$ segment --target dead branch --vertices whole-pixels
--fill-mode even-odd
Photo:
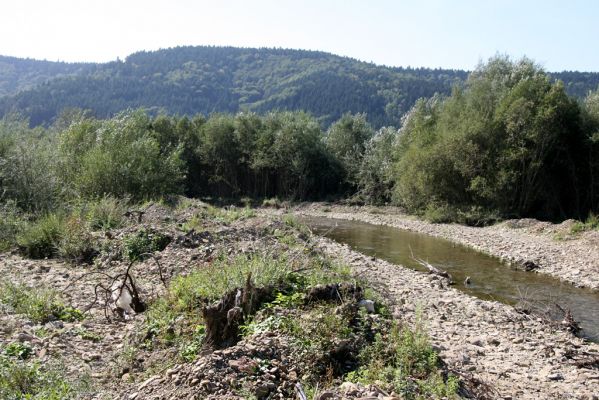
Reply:
[[[450,274],[446,271],[442,270],[423,260],[414,256],[411,246],[410,245],[411,256],[412,260],[413,260],[422,266],[428,269],[429,273],[429,274],[433,274],[448,279],[450,283],[452,283],[452,279]]]

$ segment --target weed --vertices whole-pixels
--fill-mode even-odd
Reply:
[[[65,219],[62,215],[56,214],[47,214],[36,221],[27,225],[17,237],[17,243],[23,252],[29,257],[39,259],[56,255],[57,251],[57,245],[61,239],[65,230]]]
[[[181,346],[180,354],[184,361],[190,362],[194,360],[202,347],[202,345],[205,335],[205,325],[197,325],[194,330],[192,335],[189,341],[185,343]]]
[[[65,369],[58,366],[41,366],[37,363],[30,363],[5,357],[0,357],[0,398],[7,399],[48,400],[61,400],[77,398],[79,392],[85,390],[89,385],[87,379],[82,379],[76,386],[69,382],[60,371]]]
[[[570,230],[572,234],[577,234],[586,231],[590,230],[599,229],[599,215],[592,213],[590,213],[585,222],[577,221],[572,225]]]
[[[362,363],[361,367],[347,375],[346,380],[370,384],[377,381],[388,382],[389,389],[397,392],[407,399],[456,396],[459,383],[458,378],[450,376],[444,381],[439,366],[439,360],[437,354],[432,347],[421,323],[418,321],[414,329],[403,328],[394,323],[389,331],[383,334],[378,333],[373,343],[362,350],[359,357]]]
[[[91,341],[96,343],[101,341],[102,337],[99,335],[84,328],[79,328],[74,330],[74,333],[78,336],[85,340]]]
[[[201,215],[197,214],[196,214],[182,225],[181,229],[185,232],[191,232],[192,230],[197,232],[202,230],[203,226],[203,219]]]
[[[124,215],[126,212],[128,203],[127,199],[120,199],[107,195],[105,195],[94,202],[90,202],[87,206],[86,216],[92,230],[106,230],[119,228],[125,225],[126,221]]]
[[[240,208],[232,206],[226,209],[219,208],[211,206],[208,206],[203,212],[206,217],[211,218],[219,222],[227,224],[231,223],[235,221],[243,219],[247,219],[255,216],[256,214],[254,210],[248,207]]]
[[[135,233],[128,236],[123,240],[124,244],[124,253],[130,261],[136,261],[145,258],[146,254],[164,250],[169,243],[171,239],[167,236],[153,230],[143,228]]]
[[[276,197],[268,199],[264,199],[262,203],[262,207],[269,208],[277,208],[277,209],[281,207],[281,201]]]
[[[6,346],[3,352],[5,355],[15,357],[22,360],[25,360],[29,358],[33,352],[33,350],[28,344],[24,343],[16,342],[12,342]]]
[[[82,262],[91,263],[94,257],[97,253],[96,244],[90,232],[86,221],[76,216],[68,216],[62,225],[62,232],[56,246],[57,255],[65,259],[77,262]]]
[[[23,314],[35,322],[43,323],[55,319],[66,321],[75,321],[83,319],[83,313],[77,309],[65,306],[60,300],[57,292],[49,289],[41,288],[31,288],[24,285],[20,285],[9,282],[0,282],[0,303],[10,309],[8,310],[19,314]]]

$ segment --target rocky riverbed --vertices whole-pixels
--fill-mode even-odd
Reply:
[[[577,360],[599,358],[599,345],[586,342],[566,332],[557,330],[541,321],[515,311],[513,307],[496,302],[478,300],[446,285],[438,276],[424,274],[352,251],[348,246],[322,238],[321,243],[326,252],[352,266],[356,274],[366,279],[381,289],[395,303],[394,316],[400,320],[414,322],[419,314],[426,325],[426,329],[444,361],[453,367],[492,385],[494,389],[494,398],[503,399],[597,399],[599,391],[599,370],[590,366],[578,367]]]
[[[76,398],[98,399],[245,398],[296,398],[303,391],[314,399],[398,399],[402,396],[387,387],[389,382],[351,383],[347,374],[366,364],[356,355],[370,344],[374,335],[387,332],[396,321],[401,327],[421,326],[440,356],[443,366],[432,374],[457,376],[462,382],[461,395],[469,393],[495,399],[596,399],[599,392],[599,347],[504,304],[478,300],[450,287],[444,279],[368,257],[328,239],[311,235],[293,219],[278,211],[228,210],[213,209],[200,202],[186,200],[174,209],[157,204],[145,206],[143,220],[131,220],[126,226],[101,233],[101,252],[92,265],[77,265],[61,260],[28,260],[15,252],[0,254],[0,273],[5,281],[27,286],[33,293],[43,287],[54,289],[69,306],[82,310],[91,307],[83,320],[54,320],[38,322],[7,308],[0,318],[0,347],[4,357],[7,349],[31,349],[27,362],[45,366],[57,365],[69,382],[88,381]],[[171,296],[187,286],[165,288],[174,282],[210,267],[221,258],[225,267],[266,255],[275,264],[315,281],[300,291],[291,292],[265,305],[247,321],[240,341],[216,350],[197,341],[201,303],[191,302],[195,308],[168,315],[169,307],[158,308],[161,301],[179,301]],[[149,311],[123,318],[113,313],[115,305],[104,295],[94,302],[94,290],[110,284],[110,277],[125,271],[130,263],[124,255],[130,240],[141,232],[155,232],[170,238],[167,247],[134,264],[132,271],[143,299],[150,305]],[[316,302],[308,301],[314,288],[321,287],[326,280],[370,288],[378,306],[385,303],[389,313],[360,313],[361,292]],[[379,222],[399,221],[415,230],[420,227],[434,230],[434,226],[396,214],[384,215],[361,211],[355,215],[377,218]],[[299,208],[296,212],[349,219],[351,210],[315,205]],[[483,228],[490,243],[493,229],[549,239],[549,233],[535,233],[531,227],[502,227]],[[590,240],[585,237],[561,243],[571,244]],[[317,272],[325,264],[328,278]],[[522,259],[531,257],[522,247]],[[464,227],[444,226],[457,232]]]
[[[537,272],[547,274],[571,283],[577,286],[599,289],[599,231],[590,231],[572,235],[571,230],[574,221],[570,220],[557,224],[529,219],[510,220],[488,227],[471,227],[455,224],[433,224],[405,214],[393,207],[354,207],[314,203],[294,207],[293,212],[299,215],[355,220],[380,225],[386,225],[439,237],[462,244],[496,257],[514,265],[523,267],[526,263]]]

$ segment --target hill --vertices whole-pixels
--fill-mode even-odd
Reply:
[[[326,126],[346,112],[367,112],[369,121],[375,126],[398,125],[403,114],[421,97],[430,97],[436,92],[448,94],[454,84],[466,79],[468,72],[460,70],[385,67],[323,52],[281,49],[260,49],[202,46],[198,47],[180,47],[150,52],[134,53],[125,59],[103,64],[70,64],[8,58],[0,58],[0,116],[15,111],[29,118],[32,125],[51,123],[64,108],[89,108],[98,117],[108,117],[124,109],[143,107],[154,113],[163,112],[182,115],[205,114],[245,110],[259,112],[274,110],[305,110],[316,116]],[[555,76],[564,80],[571,94],[582,95],[599,84],[599,73],[564,72]]]

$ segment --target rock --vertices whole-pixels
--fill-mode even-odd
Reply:
[[[369,313],[374,313],[375,311],[375,305],[374,301],[365,299],[358,302],[358,305],[363,308]]]
[[[355,384],[351,382],[344,382],[340,385],[339,389],[342,393],[349,396],[353,396],[357,394],[359,391],[359,387]]]
[[[266,397],[270,392],[271,391],[267,384],[260,384],[262,385],[257,385],[254,390],[254,395],[255,393],[256,397],[261,398]]]
[[[553,373],[551,373],[546,376],[546,379],[550,381],[555,381],[562,380],[564,379],[563,375],[557,372]]]
[[[331,391],[326,391],[321,393],[315,397],[315,400],[326,400],[337,399],[338,397],[336,393]]]

